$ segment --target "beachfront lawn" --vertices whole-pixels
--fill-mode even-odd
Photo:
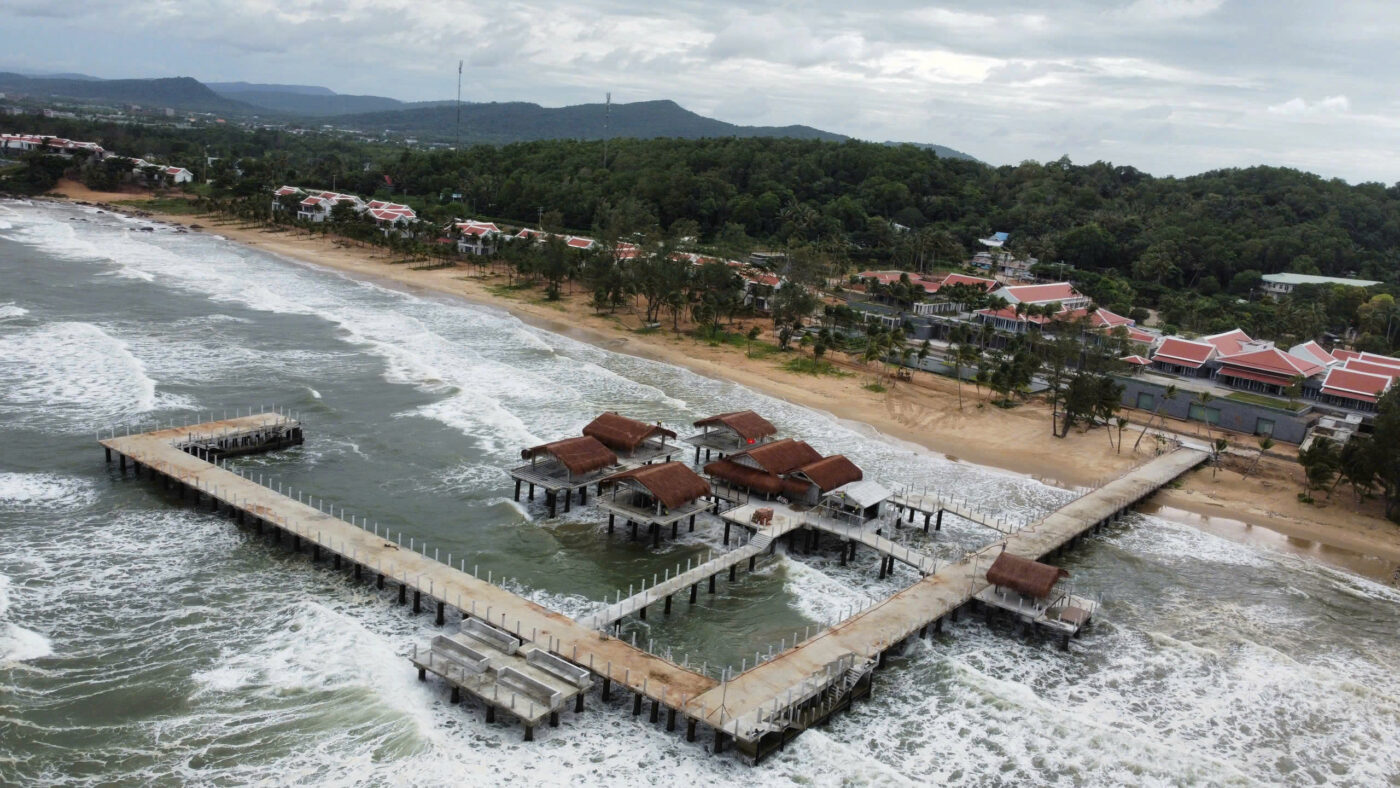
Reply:
[[[1226,395],[1225,399],[1268,407],[1293,412],[1297,412],[1305,407],[1305,403],[1290,403],[1286,400],[1250,392],[1232,392]]]
[[[780,365],[784,370],[798,374],[827,375],[839,377],[847,377],[853,374],[840,369],[829,361],[803,356],[798,356],[790,359]]]
[[[152,199],[140,200],[118,200],[114,204],[152,212],[174,215],[190,215],[203,213],[204,209],[199,207],[191,200],[181,197],[166,196]]]

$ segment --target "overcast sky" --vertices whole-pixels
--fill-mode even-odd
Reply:
[[[108,78],[189,75],[209,82],[238,80],[322,85],[342,93],[366,93],[413,100],[452,98],[458,59],[465,60],[465,100],[526,100],[552,106],[600,101],[611,90],[615,102],[670,98],[697,112],[740,124],[806,124],[867,139],[940,142],[996,164],[1069,156],[1080,164],[1102,159],[1160,174],[1185,175],[1220,167],[1265,163],[1292,166],[1353,181],[1400,182],[1400,1],[1373,0],[983,0],[979,2],[811,1],[770,6],[733,0],[575,0],[565,3],[368,0],[0,0],[0,68],[80,72]]]

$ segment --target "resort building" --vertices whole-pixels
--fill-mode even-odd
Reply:
[[[1305,383],[1310,379],[1319,377],[1326,372],[1326,368],[1273,347],[1221,357],[1216,377],[1221,383],[1240,389],[1276,395],[1284,395],[1295,382]]]
[[[451,226],[457,234],[456,244],[458,251],[464,254],[483,255],[494,254],[503,235],[502,230],[494,223],[475,220],[457,220]]]
[[[1189,340],[1179,337],[1166,337],[1152,354],[1153,367],[1161,372],[1190,378],[1209,377],[1211,370],[1207,365],[1218,357],[1220,351],[1214,344]]]
[[[1041,326],[1051,319],[1038,315],[1026,315],[1024,306],[1018,311],[1019,305],[1042,307],[1057,305],[1056,316],[1066,313],[1070,316],[1077,312],[1081,315],[1086,314],[1091,299],[1078,292],[1068,281],[1051,284],[1004,286],[992,291],[991,296],[1005,300],[1008,306],[998,309],[981,309],[976,313],[980,322],[989,323],[999,330],[1011,333],[1025,333],[1031,325]]]
[[[418,219],[416,213],[410,206],[379,200],[373,200],[365,205],[365,212],[386,232],[392,229],[403,230]]]
[[[1311,275],[1307,274],[1278,273],[1262,275],[1261,289],[1266,293],[1274,296],[1290,294],[1300,285],[1336,285],[1365,288],[1382,284],[1378,281]]]
[[[1375,411],[1377,401],[1390,389],[1396,376],[1400,376],[1400,369],[1395,370],[1395,375],[1378,374],[1340,367],[1335,367],[1327,371],[1318,395],[1320,401],[1341,407],[1366,412]]]

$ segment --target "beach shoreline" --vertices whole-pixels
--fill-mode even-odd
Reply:
[[[1119,474],[1152,456],[1153,440],[1143,440],[1141,453],[1131,451],[1142,425],[1136,423],[1123,431],[1122,447],[1112,448],[1103,428],[1053,439],[1048,408],[1036,402],[1005,410],[981,402],[983,393],[940,376],[919,373],[913,382],[889,382],[886,392],[865,389],[876,373],[846,359],[834,359],[846,374],[815,376],[783,371],[771,357],[750,358],[743,348],[702,341],[666,328],[643,333],[640,318],[623,309],[617,315],[596,315],[577,297],[549,303],[538,290],[511,289],[504,274],[476,274],[473,266],[420,270],[392,263],[382,249],[358,247],[336,239],[292,231],[275,232],[229,223],[227,217],[146,213],[135,206],[105,205],[121,213],[142,213],[151,221],[199,229],[292,261],[409,292],[445,296],[504,311],[533,326],[607,349],[683,367],[710,378],[732,382],[789,402],[824,412],[851,426],[869,430],[887,440],[1001,472],[1024,475],[1054,485],[1075,489]],[[1387,581],[1400,565],[1400,527],[1374,515],[1375,504],[1352,506],[1349,491],[1341,490],[1324,506],[1299,503],[1295,494],[1302,489],[1301,467],[1287,458],[1288,450],[1273,450],[1284,457],[1265,457],[1247,479],[1250,462],[1236,455],[1222,470],[1198,469],[1157,494],[1149,503],[1188,515],[1171,518],[1235,540],[1268,545]],[[71,200],[100,203],[133,197],[69,189],[62,192]],[[1335,559],[1347,552],[1374,559],[1371,563]],[[1209,527],[1212,518],[1248,527]],[[1184,423],[1169,426],[1188,435],[1195,426]],[[1251,535],[1251,528],[1267,529],[1268,534]]]

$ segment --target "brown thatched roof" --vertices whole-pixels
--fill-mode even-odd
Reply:
[[[778,476],[732,462],[726,458],[708,463],[704,467],[704,472],[709,475],[763,494],[777,494],[783,491],[783,480]]]
[[[1008,553],[1002,552],[986,573],[987,581],[993,585],[1010,588],[1024,595],[1043,598],[1049,595],[1058,579],[1070,575],[1066,570]]]
[[[802,466],[795,473],[815,483],[824,492],[828,492],[850,482],[859,481],[864,477],[860,468],[842,455],[833,455]]]
[[[751,442],[774,435],[777,431],[775,426],[752,410],[746,410],[719,414],[695,421],[693,426],[702,427],[721,425],[728,428],[737,434],[740,438]]]
[[[600,487],[611,485],[624,480],[632,480],[646,489],[670,510],[710,494],[709,483],[681,462],[667,462],[639,467],[611,475],[599,481]]]
[[[594,438],[615,451],[633,451],[649,438],[657,434],[675,439],[677,434],[658,425],[651,425],[621,416],[611,412],[604,412],[583,428],[583,434]]]
[[[804,441],[786,438],[752,448],[731,456],[749,458],[762,468],[772,474],[784,474],[822,459],[821,455]]]
[[[549,443],[525,449],[521,453],[523,458],[529,460],[544,454],[551,455],[567,468],[571,474],[581,474],[591,472],[617,464],[618,460],[614,453],[593,437],[582,436]]]

